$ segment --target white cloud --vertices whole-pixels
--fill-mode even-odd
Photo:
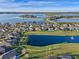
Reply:
[[[8,0],[0,0],[0,2],[6,2]]]
[[[14,2],[16,0],[0,0],[0,3],[9,2]]]
[[[52,12],[69,12],[67,11],[73,12],[77,11],[78,13],[79,9],[79,8],[75,7],[70,7],[72,8],[68,7],[63,7],[59,8],[61,7],[58,7],[54,8],[42,8],[44,9],[36,8],[11,8],[5,9],[7,8],[3,9],[5,8],[0,8],[0,11],[16,11],[20,12],[18,11],[25,12],[23,11],[28,12],[47,12],[45,11]]]
[[[45,1],[34,1],[22,2],[23,3],[19,2],[13,2],[16,0],[0,0],[0,11],[50,11],[51,13],[51,11],[55,12],[60,11],[79,11],[79,9],[76,5],[75,7],[71,6],[64,6],[62,5],[69,4],[78,4],[79,2],[70,2],[72,3],[68,2],[65,2],[61,3],[57,2]],[[38,8],[41,6],[42,7],[43,5],[43,8]],[[33,6],[35,7],[32,7]],[[39,7],[36,7],[37,6]],[[60,9],[60,7],[61,7],[61,8]]]
[[[48,5],[57,5],[56,2],[46,1],[30,1],[26,3],[26,5],[30,5],[34,6],[37,5],[35,6],[45,5],[43,6]]]
[[[30,1],[28,2],[23,2],[25,3],[18,2],[20,3],[13,2],[1,3],[0,4],[0,8],[19,8],[23,7],[21,8],[25,7],[23,8],[30,7],[36,7],[37,6],[39,7],[42,6],[40,7],[45,6],[50,6],[48,7],[52,6],[52,7],[56,6],[55,7],[60,5],[55,3],[57,2],[51,2],[41,1],[37,2],[39,1]],[[14,1],[15,0],[13,0],[13,1]]]

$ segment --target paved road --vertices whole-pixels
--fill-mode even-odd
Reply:
[[[14,59],[14,58],[16,55],[15,49],[12,50],[7,52],[0,56],[0,59]]]

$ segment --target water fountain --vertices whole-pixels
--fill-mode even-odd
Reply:
[[[73,40],[74,38],[72,35],[71,39]]]

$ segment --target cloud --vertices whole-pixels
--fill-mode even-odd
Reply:
[[[56,2],[44,1],[32,1],[25,3],[21,4],[22,7],[28,6],[29,7],[42,7],[45,6],[43,7],[50,6],[48,7],[52,6],[56,6],[60,4],[56,4]]]
[[[0,2],[7,2],[7,0],[0,0]]]
[[[37,1],[33,0],[27,0],[29,1],[25,0],[17,0],[19,2],[16,2],[16,0],[4,0],[0,0],[0,11],[56,11],[54,12],[59,11],[78,11],[79,10],[78,6],[79,8],[79,2],[74,1],[76,2],[71,1],[67,1],[61,0],[64,2],[53,0],[55,1],[51,0],[52,1],[46,0],[41,0]],[[23,2],[24,1],[26,2]]]
[[[0,3],[0,8],[24,8],[29,7],[27,8],[32,7],[37,7],[35,8],[44,7],[49,7],[53,6],[51,7],[55,6],[55,7],[60,5],[55,3],[57,2],[52,2],[40,1],[30,1],[28,2],[22,2],[24,3],[18,2],[19,3],[15,2],[11,2],[5,3]]]
[[[19,11],[24,12],[70,12],[68,11],[72,12],[76,12],[74,11],[78,12],[79,10],[79,8],[77,7],[60,7],[62,8],[58,7],[52,8],[48,7],[50,8],[40,8],[42,9],[38,8],[7,8],[9,9],[4,8],[0,8],[0,11],[16,11],[21,12]]]
[[[16,1],[14,0],[0,0],[0,3],[12,2]]]

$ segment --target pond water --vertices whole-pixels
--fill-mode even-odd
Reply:
[[[57,19],[56,22],[79,22],[79,18],[70,19],[64,18],[60,18],[62,19]]]
[[[24,15],[26,14],[0,14],[0,23],[8,23],[8,22],[12,24],[19,22],[35,22],[33,21],[40,22],[44,22],[45,14],[32,14],[39,17],[42,17],[37,19],[25,18],[21,18],[18,16]]]
[[[37,46],[44,46],[53,44],[66,43],[64,42],[71,43],[79,43],[79,36],[59,36],[47,35],[29,35],[28,38],[29,39],[27,43],[28,45]]]

